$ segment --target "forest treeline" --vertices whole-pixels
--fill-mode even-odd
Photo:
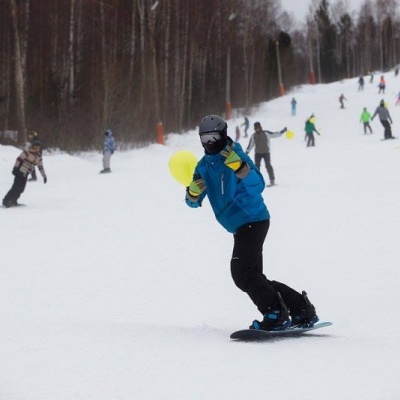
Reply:
[[[155,124],[162,122],[166,132],[179,132],[197,125],[201,117],[210,113],[224,114],[227,101],[245,113],[255,104],[280,95],[280,82],[287,90],[296,85],[311,82],[329,82],[378,70],[385,71],[398,64],[400,55],[400,24],[396,0],[366,0],[358,12],[349,13],[341,1],[313,0],[306,21],[295,23],[290,13],[283,12],[278,0],[0,0],[0,132],[17,131],[19,144],[25,141],[28,130],[37,130],[47,146],[70,151],[98,148],[104,129],[113,129],[120,143],[136,146],[155,141]],[[3,136],[0,143],[8,142]]]

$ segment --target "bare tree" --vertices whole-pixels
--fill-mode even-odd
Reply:
[[[26,126],[25,103],[25,82],[24,78],[25,74],[23,68],[23,60],[21,50],[19,29],[18,14],[18,10],[16,0],[10,0],[11,11],[14,33],[14,41],[15,63],[15,78],[17,106],[18,123],[18,130],[22,135],[22,141],[26,141]]]

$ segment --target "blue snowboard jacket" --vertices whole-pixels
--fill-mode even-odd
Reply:
[[[215,155],[205,154],[196,166],[194,174],[194,179],[202,178],[205,182],[206,190],[200,195],[199,200],[194,202],[186,197],[186,203],[191,207],[195,208],[201,206],[202,202],[207,195],[216,218],[221,225],[229,232],[234,233],[243,225],[247,223],[270,219],[270,215],[261,194],[265,187],[265,183],[261,174],[248,155],[246,155],[241,146],[237,143],[228,138],[229,144],[243,161],[247,163],[251,169],[248,175],[243,179],[238,178],[233,170],[224,164],[225,158],[219,153]]]
[[[113,134],[110,134],[105,137],[103,147],[103,153],[108,152],[112,153],[113,154],[117,147],[117,144],[115,138],[111,135]]]

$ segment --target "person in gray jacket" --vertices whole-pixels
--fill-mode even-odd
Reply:
[[[268,174],[270,182],[270,186],[275,186],[275,177],[273,168],[271,164],[270,145],[270,138],[280,137],[287,130],[285,126],[285,128],[278,132],[272,132],[262,129],[260,122],[254,122],[254,129],[255,131],[251,137],[248,146],[246,150],[246,154],[249,154],[253,147],[255,147],[255,164],[258,169],[260,169],[261,160],[264,159],[265,164]]]
[[[387,108],[386,108],[384,100],[381,100],[380,104],[376,109],[371,119],[371,121],[373,120],[376,115],[378,115],[381,123],[383,125],[384,129],[384,139],[394,139],[391,129],[391,124],[393,123],[391,117]]]

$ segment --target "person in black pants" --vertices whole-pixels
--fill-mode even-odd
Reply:
[[[270,186],[275,186],[275,176],[273,168],[271,163],[270,144],[270,138],[280,137],[286,131],[286,127],[278,132],[273,132],[262,129],[260,122],[254,122],[254,128],[255,132],[251,136],[248,146],[246,150],[246,154],[249,154],[253,147],[255,147],[255,155],[254,159],[256,167],[260,169],[261,164],[261,160],[264,160],[270,182]]]
[[[300,315],[304,306],[299,300],[299,293],[283,283],[269,280],[263,273],[263,245],[269,229],[270,223],[270,219],[246,224],[240,227],[234,235],[234,247],[232,256],[231,269],[232,278],[237,286],[242,290],[248,294],[261,313],[267,308],[269,304],[273,304],[276,299],[276,293],[279,293],[285,304],[290,308],[290,312],[292,316],[292,325],[296,324],[295,318],[300,319]],[[249,269],[249,265],[254,266]]]
[[[47,183],[47,177],[43,165],[41,150],[41,142],[37,140],[34,140],[29,150],[25,150],[20,154],[15,163],[12,173],[15,176],[13,185],[9,191],[3,199],[2,203],[4,207],[10,207],[19,206],[17,201],[25,189],[27,181],[27,177],[34,167],[38,166],[40,172],[44,179],[44,183]]]
[[[381,123],[384,128],[384,139],[394,139],[394,137],[392,134],[391,125],[393,122],[383,99],[380,103],[379,105],[376,109],[372,117],[371,116],[371,121],[378,115],[379,118]]]
[[[318,321],[315,308],[309,301],[305,292],[301,294],[283,283],[269,280],[263,273],[263,245],[270,226],[270,215],[261,195],[265,187],[264,180],[259,170],[239,144],[227,136],[227,123],[218,115],[209,115],[202,120],[199,127],[199,137],[205,153],[195,168],[193,180],[186,189],[186,204],[192,208],[199,208],[207,195],[218,222],[229,232],[233,233],[234,244],[230,266],[233,280],[238,288],[246,292],[263,316],[263,321],[254,320],[250,329],[277,330],[285,329],[292,325],[310,326]]]

